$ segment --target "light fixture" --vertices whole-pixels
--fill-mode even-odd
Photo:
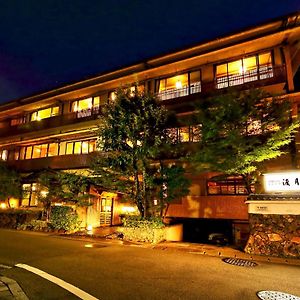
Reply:
[[[1,210],[2,209],[6,209],[7,207],[6,203],[2,202],[0,205]]]
[[[175,85],[176,87],[176,89],[181,89],[182,87],[182,82],[179,80],[178,80]]]

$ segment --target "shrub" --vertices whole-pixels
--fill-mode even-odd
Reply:
[[[77,214],[71,207],[67,206],[54,206],[56,207],[52,207],[51,212],[50,222],[52,227],[59,230],[62,229],[68,231],[77,231],[80,227],[80,223],[79,218]]]
[[[2,212],[0,212],[0,227],[11,228],[16,228],[21,224],[25,224],[31,221],[32,220],[39,219],[40,217],[41,212],[39,211],[31,211],[19,209],[10,209]]]
[[[123,219],[123,226],[125,227],[120,228],[120,231],[123,235],[124,239],[133,241],[144,242],[157,243],[165,240],[165,234],[164,225],[161,219],[153,217],[148,219],[143,218],[138,216],[128,216]]]
[[[161,218],[155,217],[148,218],[144,218],[140,216],[125,216],[122,221],[124,227],[138,228],[151,229],[159,229],[165,227],[165,226],[162,221]]]

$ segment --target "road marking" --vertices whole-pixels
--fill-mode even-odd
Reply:
[[[0,263],[0,268],[6,269],[10,269],[13,267],[5,265],[1,264]]]
[[[80,298],[84,300],[99,300],[99,299],[87,293],[71,284],[68,283],[59,278],[49,274],[39,269],[30,266],[25,264],[17,264],[14,266],[24,269],[37,275],[52,282],[70,292]]]

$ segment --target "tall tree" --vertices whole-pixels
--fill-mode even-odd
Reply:
[[[215,171],[230,175],[240,175],[244,178],[249,194],[251,191],[251,186],[256,175],[262,168],[265,161],[273,159],[280,156],[286,152],[286,146],[290,144],[294,136],[295,131],[299,126],[299,122],[291,122],[290,110],[290,106],[288,101],[269,96],[261,90],[256,89],[242,92],[237,91],[233,91],[214,97],[202,101],[197,108],[197,121],[201,126],[201,139],[199,143],[197,152],[192,156],[192,160],[195,164],[198,171]]]
[[[99,131],[99,147],[102,149],[97,158],[93,167],[99,185],[110,191],[117,191],[123,193],[123,197],[132,200],[137,206],[141,215],[146,218],[153,213],[152,209],[153,203],[154,191],[158,188],[156,180],[160,164],[155,162],[158,158],[162,157],[164,151],[171,152],[171,142],[167,132],[169,116],[165,108],[159,104],[156,98],[152,95],[139,92],[136,86],[135,92],[129,89],[122,89],[118,90],[115,102],[109,104],[105,115],[102,119]]]

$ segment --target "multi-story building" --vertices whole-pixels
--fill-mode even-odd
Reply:
[[[222,37],[204,42],[189,48],[146,60],[136,64],[29,97],[5,103],[0,105],[0,158],[24,174],[24,184],[27,190],[22,199],[11,201],[11,207],[36,207],[38,204],[35,196],[36,184],[33,173],[48,168],[56,170],[83,170],[89,167],[89,160],[96,148],[97,128],[98,117],[102,111],[103,105],[115,97],[115,90],[121,86],[127,86],[138,82],[145,91],[155,93],[163,105],[176,112],[179,118],[183,118],[192,113],[194,103],[208,96],[234,86],[241,89],[248,89],[252,87],[259,87],[285,98],[292,103],[292,113],[297,116],[300,99],[299,69],[300,61],[300,15],[296,13]],[[172,203],[167,213],[169,217],[180,219],[188,229],[186,238],[191,239],[209,223],[211,230],[234,230],[236,237],[247,228],[248,213],[245,201],[247,192],[241,179],[232,177],[221,181],[215,180],[213,172],[193,177],[189,195]],[[120,204],[117,195],[107,192],[98,193],[98,197],[93,208],[93,214],[97,219],[96,225],[111,225],[119,222],[119,214],[132,208]],[[198,141],[197,126],[183,126],[173,130],[180,143],[191,143]],[[269,166],[273,170],[282,170],[300,167],[298,161],[287,155]],[[296,137],[296,151],[299,144]]]

